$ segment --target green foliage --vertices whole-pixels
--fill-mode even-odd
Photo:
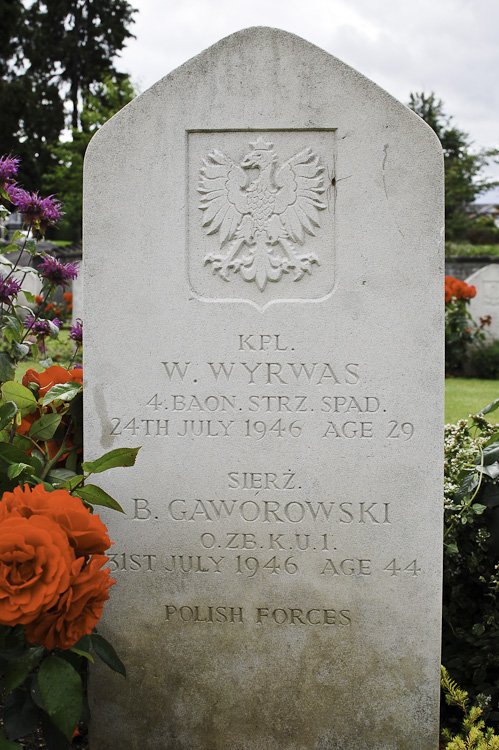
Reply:
[[[476,325],[467,307],[467,300],[461,299],[453,299],[445,305],[445,370],[447,375],[462,375],[467,362],[471,347],[481,342],[485,338],[480,325]]]
[[[489,379],[499,379],[499,341],[494,341],[477,348],[471,353],[470,362],[473,372],[478,378]]]
[[[466,233],[466,239],[474,245],[499,244],[499,229],[496,225],[492,217],[483,216],[479,216],[473,220]]]
[[[98,486],[87,483],[90,476],[111,469],[134,465],[138,449],[115,449],[94,460],[82,463],[82,374],[80,369],[55,365],[49,360],[27,370],[21,383],[20,362],[31,351],[38,355],[46,338],[60,336],[57,326],[40,318],[40,313],[58,283],[45,276],[43,290],[45,297],[33,313],[31,322],[26,325],[24,319],[27,310],[17,303],[18,288],[0,307],[0,493],[20,488],[29,505],[30,487],[38,486],[36,491],[46,494],[56,490],[66,490],[59,494],[59,502],[66,494],[69,509],[76,496],[93,514],[94,506],[104,506],[123,512],[120,504]],[[0,702],[3,707],[3,725],[0,729],[0,750],[22,750],[22,745],[16,742],[41,726],[47,747],[53,750],[69,750],[76,724],[88,713],[80,676],[88,660],[93,661],[95,655],[111,668],[125,677],[125,668],[112,647],[100,634],[89,632],[100,615],[100,609],[79,624],[77,633],[86,633],[76,644],[74,630],[59,640],[55,635],[46,641],[43,627],[27,634],[33,642],[26,641],[25,628],[46,624],[44,618],[58,616],[56,632],[67,617],[74,628],[74,615],[68,614],[68,607],[80,574],[85,575],[95,558],[84,550],[66,563],[68,579],[46,609],[35,610],[31,621],[23,615],[13,616],[4,606],[0,628]],[[29,562],[18,565],[12,579],[22,578],[22,582],[3,594],[9,598],[18,595],[23,601],[32,579],[45,579]],[[2,566],[17,565],[18,540],[9,535],[11,546],[2,550]],[[104,577],[104,594],[111,583],[107,570],[96,573]],[[36,241],[25,240],[34,256],[39,255]],[[109,543],[105,528],[101,523],[103,549]],[[97,558],[98,568],[106,558]],[[62,524],[59,530],[64,540],[64,529]],[[33,334],[35,321],[39,326]],[[14,266],[7,278],[16,271]],[[5,517],[10,521],[8,508]]]
[[[479,697],[491,723],[499,722],[499,569],[498,563],[499,545],[499,427],[491,423],[484,417],[497,409],[499,402],[494,402],[469,421],[463,419],[455,425],[447,425],[445,432],[444,574],[442,660],[455,678],[477,701]]]
[[[81,130],[81,112],[88,92],[99,94],[91,88],[108,76],[118,75],[113,64],[113,59],[132,35],[129,29],[135,11],[126,0],[33,0],[24,4],[21,0],[1,0],[0,5],[0,27],[2,31],[2,44],[0,48],[0,141],[2,152],[20,156],[23,162],[22,185],[30,191],[40,187],[43,178],[59,158],[53,151],[63,130],[69,105],[72,128]]]
[[[476,197],[490,188],[496,186],[497,182],[482,176],[482,171],[488,162],[499,153],[498,149],[482,149],[475,152],[472,148],[468,134],[452,125],[451,118],[445,115],[443,102],[432,93],[428,94],[421,92],[410,94],[409,107],[430,125],[441,142],[444,154],[445,176],[445,206],[446,238],[450,240],[464,239],[471,224],[467,210],[467,206],[475,201]]]
[[[92,652],[109,667],[121,675],[126,676],[125,668],[112,646],[99,634],[95,632],[80,639],[70,651],[60,651],[55,655],[41,646],[31,644],[26,641],[22,627],[11,628],[0,625],[0,673],[3,677],[3,732],[0,728],[0,750],[23,747],[10,741],[20,739],[31,733],[39,724],[43,726],[47,747],[64,750],[70,746],[74,730],[85,713],[83,689],[81,676],[87,661],[94,661]]]
[[[450,677],[446,669],[442,665],[441,670],[441,685],[447,705],[457,707],[463,715],[461,731],[453,736],[453,732],[446,728],[442,730],[441,739],[445,743],[444,750],[499,750],[499,736],[495,734],[493,729],[485,726],[485,722],[481,717],[484,711],[477,704],[469,708],[468,693],[460,688]]]
[[[471,243],[462,241],[456,242],[447,241],[445,244],[445,253],[446,257],[495,257],[499,256],[499,245],[472,245]]]
[[[48,193],[57,192],[58,196],[64,203],[65,213],[61,223],[61,230],[74,241],[81,239],[83,162],[86,149],[90,140],[97,130],[111,117],[133,99],[137,94],[127,74],[109,73],[104,76],[102,80],[92,85],[90,89],[83,94],[83,102],[79,129],[73,127],[71,140],[59,142],[52,150],[54,160],[44,175],[43,186]]]

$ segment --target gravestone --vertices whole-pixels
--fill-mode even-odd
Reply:
[[[436,750],[438,731],[442,494],[443,352],[442,154],[437,138],[420,118],[344,63],[298,37],[272,28],[251,28],[228,37],[162,79],[108,122],[90,143],[85,168],[85,429],[87,458],[117,447],[142,445],[135,467],[102,474],[102,485],[122,503],[127,515],[102,512],[114,541],[109,565],[116,580],[100,629],[128,665],[127,680],[97,667],[91,677],[92,750]],[[144,220],[135,221],[137,200]]]
[[[469,310],[476,324],[480,326],[480,318],[486,318],[490,315],[490,325],[483,326],[483,331],[489,339],[499,339],[499,265],[493,264],[489,264],[474,273],[466,279],[466,283],[475,286],[477,292],[475,297],[470,300],[469,305]]]

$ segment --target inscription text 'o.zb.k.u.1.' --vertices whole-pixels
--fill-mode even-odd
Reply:
[[[250,144],[251,149],[239,164],[220,150],[213,149],[203,161],[198,190],[202,197],[199,207],[203,214],[202,224],[208,235],[218,234],[221,251],[205,255],[205,264],[212,264],[213,271],[226,281],[230,281],[230,274],[239,273],[244,280],[255,283],[262,293],[269,281],[278,282],[285,273],[293,272],[294,282],[311,273],[313,264],[320,265],[316,253],[303,251],[307,235],[314,236],[320,225],[320,212],[327,207],[323,197],[326,190],[324,168],[311,148],[304,148],[280,165],[272,143],[260,137]]]

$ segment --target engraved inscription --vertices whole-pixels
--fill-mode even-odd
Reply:
[[[292,272],[294,281],[299,281],[306,273],[310,274],[314,263],[319,265],[319,259],[314,252],[304,252],[302,248],[306,241],[306,235],[314,236],[320,225],[320,212],[327,207],[322,197],[325,191],[324,169],[318,157],[311,148],[305,148],[280,165],[272,143],[259,136],[257,140],[250,143],[251,149],[239,163],[216,148],[204,159],[200,174],[198,192],[202,195],[199,208],[203,213],[202,225],[208,235],[218,234],[220,252],[205,255],[205,264],[211,264],[213,272],[228,282],[233,274],[238,273],[245,281],[254,282],[262,293],[268,282],[278,282],[284,274]]]
[[[251,621],[259,625],[271,624],[275,625],[342,626],[350,626],[352,622],[351,611],[347,609],[327,608],[283,607],[260,606],[250,612],[241,606],[213,605],[189,605],[165,604],[165,619],[167,623],[179,622],[184,623],[208,624],[241,623]]]

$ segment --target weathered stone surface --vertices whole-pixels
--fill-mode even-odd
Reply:
[[[103,513],[115,541],[110,564],[117,580],[101,628],[128,665],[127,681],[98,668],[91,679],[92,750],[436,750],[438,727],[443,395],[442,276],[442,156],[436,136],[419,118],[364,77],[317,47],[280,30],[254,27],[227,38],[161,80],[110,121],[91,142],[86,161],[85,238],[86,453],[89,459],[112,447],[143,445],[136,467],[101,476],[103,485],[122,502],[127,516]],[[143,221],[133,221],[139,203]]]
[[[476,324],[480,326],[480,318],[485,318],[490,315],[491,320],[489,325],[485,325],[483,330],[487,337],[491,339],[499,339],[499,265],[493,264],[489,264],[471,275],[466,279],[466,283],[476,286],[477,293],[475,297],[469,301],[469,310]]]

